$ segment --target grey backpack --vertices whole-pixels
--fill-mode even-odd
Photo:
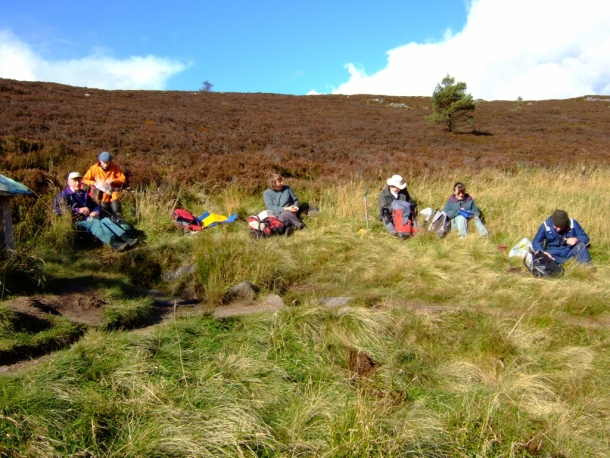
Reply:
[[[424,222],[424,230],[427,232],[431,232],[436,234],[440,238],[445,237],[450,230],[451,226],[451,220],[447,217],[446,213],[438,209],[430,213],[426,218]]]

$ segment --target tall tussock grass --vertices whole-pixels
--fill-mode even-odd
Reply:
[[[452,176],[413,176],[408,189],[421,208],[442,208],[455,181],[463,181],[483,212],[490,235],[486,240],[471,231],[466,241],[450,234],[442,240],[425,232],[405,242],[391,236],[377,219],[377,197],[384,183],[356,179],[323,187],[297,179],[289,183],[298,194],[322,210],[318,217],[304,219],[308,227],[289,236],[255,240],[248,235],[244,221],[205,230],[194,235],[181,235],[170,222],[171,210],[180,205],[193,210],[245,215],[263,210],[262,199],[243,189],[154,189],[134,193],[136,223],[147,233],[147,250],[164,270],[194,264],[193,279],[205,304],[222,308],[228,289],[246,279],[260,288],[262,294],[281,294],[287,307],[277,312],[218,319],[209,316],[175,317],[136,333],[91,329],[79,342],[29,370],[0,376],[0,454],[31,456],[236,456],[533,457],[605,457],[610,447],[610,366],[607,298],[610,294],[606,203],[610,197],[610,169],[602,167],[577,168],[458,171]],[[515,245],[522,237],[531,237],[556,207],[567,210],[590,235],[596,272],[569,262],[562,279],[537,279],[519,268],[521,260],[508,258],[499,245]],[[114,297],[107,313],[139,319],[151,310],[151,303]],[[365,355],[371,367],[360,373],[349,362],[353,354]],[[330,297],[350,298],[344,306],[328,307],[322,299]],[[0,322],[11,323],[12,314],[0,308]],[[365,195],[370,219],[365,222]]]

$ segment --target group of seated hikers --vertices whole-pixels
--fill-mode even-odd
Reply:
[[[577,221],[569,217],[565,210],[557,209],[539,228],[532,242],[532,249],[536,252],[540,252],[559,264],[562,264],[573,257],[580,264],[592,265],[592,260],[588,251],[589,237]],[[458,238],[466,238],[469,220],[473,222],[476,229],[480,236],[487,237],[488,231],[482,221],[481,214],[472,197],[466,191],[464,184],[460,182],[456,182],[453,187],[453,191],[442,210],[451,222],[451,230],[458,230]],[[393,223],[392,207],[395,201],[409,202],[414,214],[416,205],[411,198],[407,189],[407,184],[400,175],[394,175],[387,180],[387,185],[382,191],[379,197],[379,219],[387,223],[386,226]]]
[[[76,227],[90,233],[99,240],[108,245],[115,251],[123,251],[134,246],[138,243],[138,239],[130,234],[130,228],[120,215],[121,208],[118,191],[126,184],[126,177],[120,168],[112,162],[112,154],[103,151],[98,158],[98,163],[91,166],[84,176],[77,172],[72,172],[68,175],[66,188],[56,195],[53,206],[54,213],[58,215],[71,214]]]
[[[54,212],[59,215],[70,212],[77,227],[85,230],[104,243],[109,245],[116,251],[122,251],[136,245],[139,239],[132,236],[129,227],[121,217],[121,207],[119,199],[119,191],[126,183],[125,173],[113,162],[111,153],[103,152],[98,156],[98,162],[90,167],[84,176],[77,172],[72,172],[68,175],[66,188],[55,197]],[[542,252],[560,264],[574,257],[577,262],[591,265],[592,261],[588,250],[589,238],[578,222],[568,216],[566,211],[557,209],[540,227],[532,242],[533,250]],[[270,216],[275,216],[282,224],[301,230],[307,228],[301,220],[301,214],[305,209],[290,186],[284,184],[281,174],[271,174],[268,179],[268,187],[263,193],[263,200]],[[481,213],[474,200],[467,192],[463,183],[456,182],[442,212],[450,221],[450,229],[458,231],[458,238],[467,238],[468,223],[472,221],[479,235],[486,238],[489,233],[483,223]],[[397,202],[402,204],[414,225],[417,205],[412,199],[402,176],[394,175],[386,180],[387,185],[379,194],[379,219],[389,226],[393,226],[393,211]]]

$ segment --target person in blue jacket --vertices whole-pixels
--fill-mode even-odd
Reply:
[[[577,221],[569,217],[567,212],[563,210],[557,209],[540,227],[532,242],[533,251],[542,251],[558,263],[561,264],[571,258],[575,258],[577,263],[582,264],[592,264],[592,260],[588,251],[589,237]]]
[[[53,206],[54,213],[60,215],[69,212],[71,215],[75,225],[79,228],[89,232],[95,237],[104,243],[111,246],[114,251],[122,251],[135,245],[138,243],[138,239],[130,237],[122,227],[107,217],[100,217],[101,209],[85,191],[81,189],[82,175],[78,172],[72,172],[68,175],[67,182],[67,187],[56,195]]]
[[[282,223],[291,225],[298,229],[302,229],[306,227],[299,219],[299,201],[296,195],[290,187],[283,184],[283,177],[278,174],[271,174],[267,182],[268,188],[263,193],[263,198],[267,209],[273,213]]]
[[[473,198],[467,193],[464,185],[460,182],[455,182],[453,189],[453,194],[450,196],[443,209],[447,216],[451,221],[451,230],[458,230],[458,236],[461,238],[467,238],[467,233],[468,221],[472,219],[478,232],[483,237],[488,237],[488,231],[481,220],[481,213],[475,203]]]

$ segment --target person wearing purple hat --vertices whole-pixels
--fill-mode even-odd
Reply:
[[[98,162],[90,167],[83,177],[82,181],[86,185],[91,186],[92,193],[91,194],[99,203],[106,214],[111,215],[119,216],[121,212],[120,196],[118,191],[126,184],[126,178],[124,173],[119,166],[112,162],[113,156],[108,152],[104,151],[98,155]]]
[[[575,258],[577,263],[582,264],[592,264],[592,260],[588,251],[589,237],[577,221],[569,217],[567,212],[563,210],[557,209],[540,227],[532,242],[533,251],[541,251],[561,265],[571,258]]]

